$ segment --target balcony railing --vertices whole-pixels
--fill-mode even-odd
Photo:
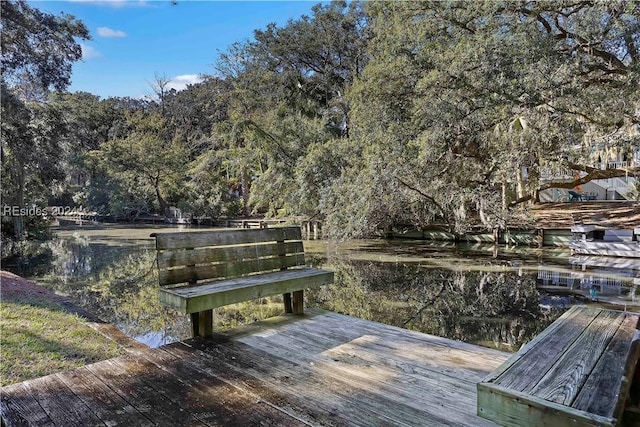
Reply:
[[[543,169],[541,170],[540,179],[543,181],[547,181],[568,182],[573,181],[576,177],[576,173],[569,170],[566,170],[558,172],[553,172]],[[630,161],[617,161],[596,163],[595,167],[602,170],[616,169],[620,169],[640,166],[640,156]],[[580,177],[586,176],[586,172],[580,172]]]
[[[633,160],[631,161],[625,161],[607,162],[599,163],[597,166],[598,168],[603,170],[612,169],[618,169],[632,167],[640,165],[640,161],[637,161]]]

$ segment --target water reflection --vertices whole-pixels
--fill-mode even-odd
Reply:
[[[625,305],[637,305],[637,286],[640,282],[639,265],[635,265],[631,259],[611,260],[604,259],[571,257],[570,262],[570,269],[549,265],[539,265],[537,277],[539,288],[551,291],[564,291],[571,294],[584,296],[590,299]]]
[[[136,237],[118,241],[118,232],[115,239],[109,240],[107,234],[86,234],[81,231],[61,233],[57,239],[50,243],[52,256],[46,273],[32,278],[61,294],[66,295],[84,308],[93,313],[105,321],[113,324],[125,333],[151,346],[158,346],[186,338],[189,333],[189,325],[187,319],[174,313],[159,304],[157,293],[157,270],[155,266],[155,252],[152,240]],[[145,230],[145,235],[149,236],[149,230]]]
[[[422,241],[361,241],[338,245],[325,242],[306,244],[309,262],[336,271],[336,284],[306,292],[308,305],[415,330],[514,352],[541,331],[572,304],[593,304],[589,295],[590,288],[597,287],[599,302],[628,308],[636,302],[635,294],[640,274],[640,261],[570,258],[567,251],[499,247],[475,245],[447,247]],[[157,346],[189,337],[188,318],[161,306],[158,301],[154,241],[148,237],[156,228],[65,230],[51,244],[51,256],[32,278],[70,297],[83,307],[148,345]],[[229,327],[280,314],[282,306],[278,298],[234,305],[216,310],[216,327]]]
[[[510,272],[473,271],[451,270],[414,265],[332,260],[328,267],[336,271],[336,285],[318,290],[309,291],[309,299],[323,308],[418,331],[510,351],[514,351],[537,334],[562,313],[563,306],[553,310],[543,309],[540,305],[540,297],[535,278]]]

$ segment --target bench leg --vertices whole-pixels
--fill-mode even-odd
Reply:
[[[194,337],[208,338],[212,337],[213,333],[213,310],[209,309],[204,311],[195,313],[191,313],[191,318],[192,336]]]
[[[291,293],[284,293],[283,296],[284,305],[285,313],[289,313],[287,314],[293,313],[293,311],[292,298]]]
[[[303,314],[304,310],[304,294],[303,290],[301,290],[293,292],[293,314],[297,314],[299,315]]]

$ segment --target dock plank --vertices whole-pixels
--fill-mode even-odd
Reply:
[[[28,388],[41,406],[49,416],[55,425],[80,426],[106,426],[71,390],[54,375],[49,375],[35,380],[26,384]]]
[[[169,400],[164,395],[157,393],[155,389],[144,382],[146,376],[153,375],[148,370],[139,367],[135,360],[127,357],[126,361],[112,359],[87,366],[88,370],[107,384],[130,404],[136,408],[156,425],[189,426],[206,426],[206,424],[200,421]]]
[[[350,322],[350,327],[347,332],[342,326],[348,317],[329,313],[323,321],[323,328],[318,328],[309,323],[303,322],[296,324],[291,333],[282,333],[290,336],[302,333],[312,334],[316,342],[322,339],[329,339],[332,347],[363,337],[376,337],[376,340],[361,340],[359,345],[372,352],[378,351],[396,357],[408,363],[413,362],[423,367],[429,367],[436,371],[464,380],[477,381],[504,362],[504,353],[445,339],[427,334],[417,333],[386,325],[373,328],[365,321]],[[338,341],[333,341],[338,337]]]
[[[565,405],[570,406],[604,350],[624,319],[618,312],[606,312],[602,311],[575,341],[572,345],[534,387],[525,389],[525,391],[543,399]]]
[[[631,372],[633,364],[637,363],[638,355],[637,329],[638,317],[634,315],[628,315],[624,319],[618,330],[612,339],[603,355],[598,361],[589,378],[572,404],[573,408],[603,416],[619,419],[622,408],[611,403],[618,400],[619,395],[626,395],[631,379],[616,375],[612,371],[621,365],[626,365],[625,372]]]
[[[151,420],[146,417],[103,382],[85,367],[82,367],[71,371],[56,374],[59,379],[66,384],[69,388],[74,390],[75,394],[107,425],[111,427],[120,426],[136,426],[143,427],[156,425]]]
[[[253,384],[259,383],[274,391],[285,401],[297,408],[299,417],[303,419],[322,419],[323,414],[330,414],[329,424],[322,423],[322,425],[344,425],[367,426],[385,424],[402,426],[419,425],[425,423],[429,425],[462,426],[439,417],[430,416],[423,411],[401,404],[390,406],[391,402],[382,400],[371,390],[356,386],[348,380],[338,380],[319,373],[314,365],[297,365],[281,359],[272,353],[247,350],[247,347],[233,342],[224,346],[216,347],[201,347],[206,353],[215,354],[215,358],[200,357],[195,360],[199,367],[218,376],[225,377],[225,381],[244,383],[249,375],[254,378]]]
[[[139,426],[160,425],[183,426],[225,425],[262,426],[412,426],[489,427],[494,425],[476,416],[474,384],[489,370],[507,359],[509,354],[337,314],[312,310],[309,315],[287,316],[217,334],[212,339],[194,339],[109,360],[2,389],[2,415],[9,425],[40,425],[65,426],[74,424],[62,420],[62,410],[51,419],[41,407],[39,412],[26,409],[29,405],[39,407],[32,388],[43,381],[51,383],[45,394],[54,394],[54,383],[72,394],[64,396],[74,399],[63,410],[89,409],[87,418],[109,426],[126,425]],[[76,414],[72,420],[83,420]]]
[[[297,370],[297,365],[282,361],[266,353],[252,353],[232,342],[222,347],[213,347],[208,343],[190,342],[194,347],[178,346],[168,346],[162,349],[186,358],[194,350],[204,355],[189,361],[199,369],[209,374],[214,375],[247,390],[260,398],[296,414],[300,418],[313,425],[334,426],[349,425],[366,426],[376,422],[376,418],[369,413],[359,419],[352,415],[351,408],[336,397],[334,388],[325,390],[310,376]],[[316,395],[319,399],[309,398]],[[300,387],[301,382],[305,387]]]
[[[170,388],[171,395],[166,395],[186,410],[194,414],[201,420],[208,424],[221,425],[240,425],[245,426],[272,425],[298,427],[307,425],[265,401],[258,400],[241,389],[221,380],[215,376],[207,375],[194,367],[189,363],[193,357],[180,358],[168,352],[156,349],[146,352],[142,356],[150,363],[167,372],[182,384],[173,384]],[[212,404],[216,406],[216,411],[211,410]],[[167,383],[163,381],[162,386],[167,387]]]
[[[580,335],[583,331],[585,326],[591,323],[598,316],[599,311],[595,309],[571,309],[562,316],[565,321],[554,323],[541,334],[527,344],[523,352],[515,355],[507,371],[499,375],[494,383],[506,389],[521,391],[535,387],[538,383],[559,357]]]
[[[0,396],[0,410],[2,414],[3,422],[10,426],[14,426],[18,427],[36,425],[46,427],[51,427],[55,426],[54,422],[40,405],[25,383],[20,383],[3,387]]]
[[[448,417],[461,425],[483,425],[483,421],[475,416],[476,395],[475,384],[491,369],[505,360],[504,353],[496,352],[499,357],[488,357],[487,352],[494,356],[489,349],[470,351],[476,347],[454,342],[450,347],[444,339],[371,322],[363,321],[332,313],[293,323],[284,322],[282,326],[273,325],[268,329],[237,339],[239,341],[293,362],[302,360],[313,365],[323,376],[348,382],[373,391],[378,398],[391,405],[404,404],[430,414],[435,418],[444,411],[451,410]],[[472,372],[464,372],[468,366],[478,363],[478,359],[470,356],[483,356],[490,363]],[[349,321],[349,328],[344,328],[345,321]],[[458,414],[472,414],[466,418]]]

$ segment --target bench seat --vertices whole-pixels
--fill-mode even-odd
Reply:
[[[507,361],[498,369],[477,385],[478,397],[478,415],[504,426],[618,426],[638,359],[638,314],[580,306],[575,306],[568,311]]]
[[[292,269],[203,283],[193,286],[165,289],[160,290],[160,300],[163,305],[169,306],[185,314],[195,313],[212,308],[273,295],[290,293],[302,289],[316,287],[333,283],[334,272],[315,268],[297,268]]]
[[[158,276],[160,302],[190,316],[193,336],[210,337],[213,332],[213,308],[282,293],[285,313],[304,314],[304,289],[333,283],[334,275],[331,271],[307,267],[300,227],[275,227],[254,229],[155,233]]]

